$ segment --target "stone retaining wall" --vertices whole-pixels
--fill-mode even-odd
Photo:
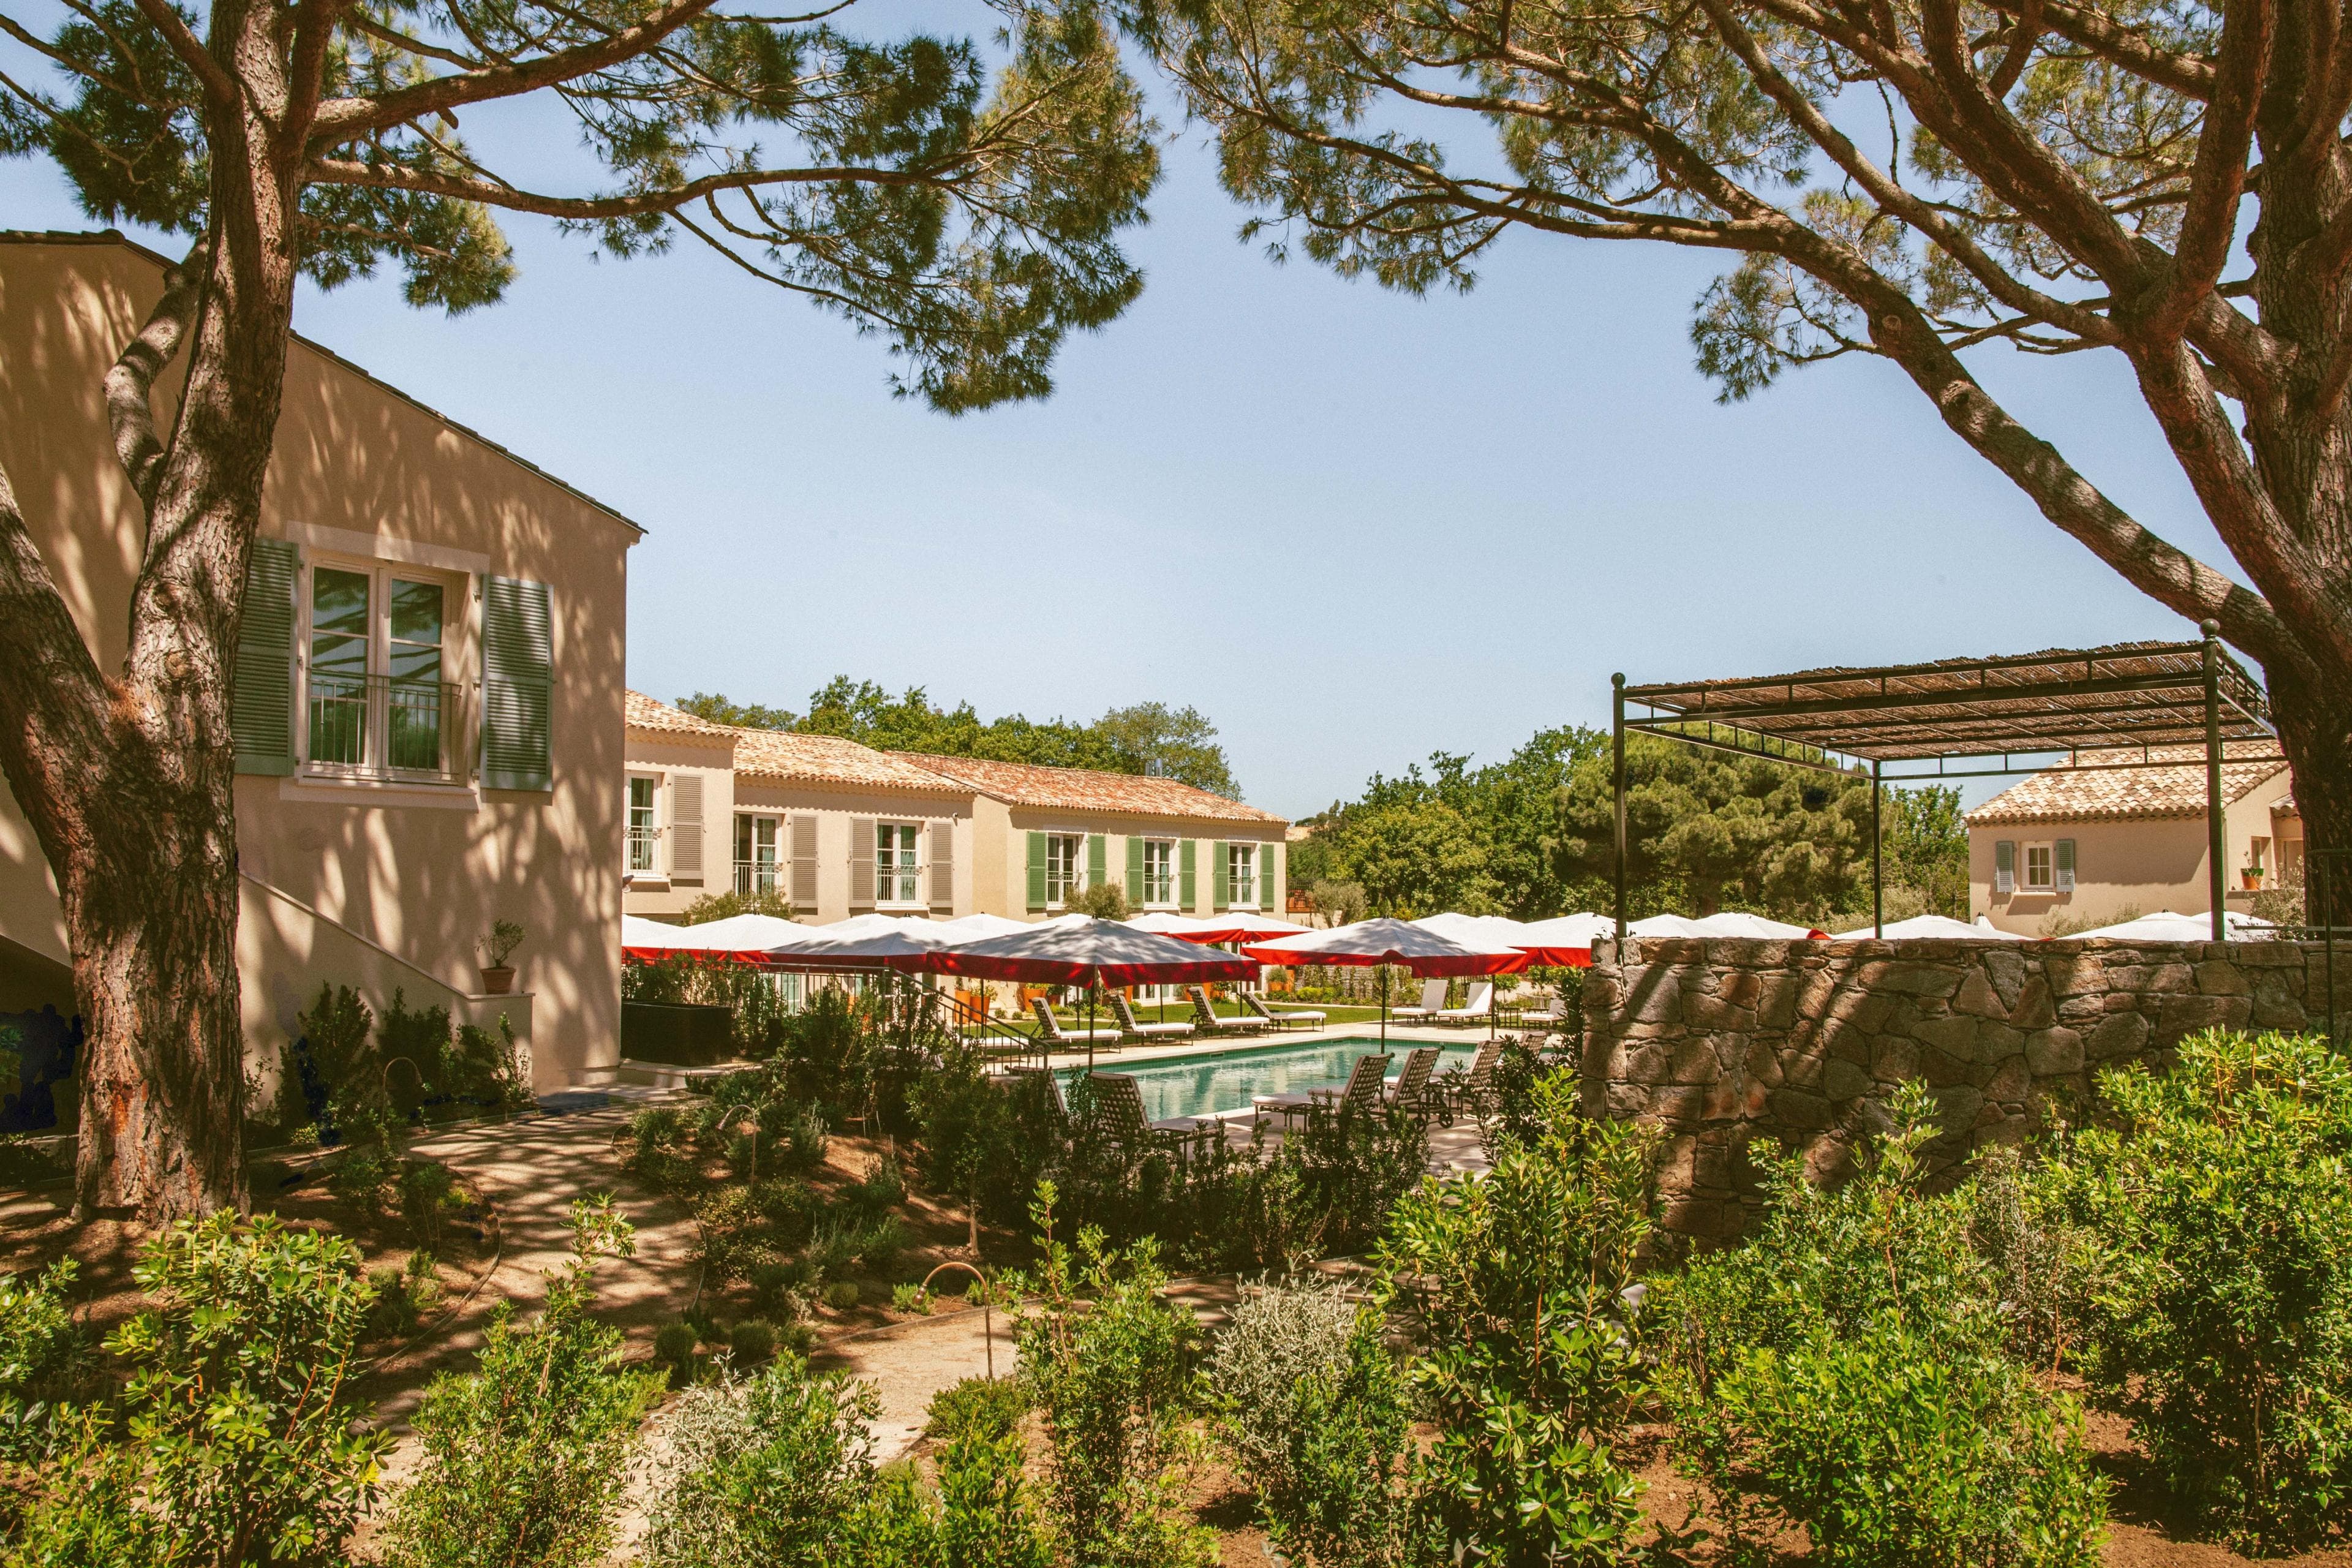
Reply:
[[[2083,1093],[2098,1069],[2131,1059],[2168,1066],[2183,1036],[2211,1026],[2296,1030],[2325,1026],[2324,950],[2285,942],[2126,944],[2105,940],[2002,944],[1945,941],[1841,942],[1629,939],[1622,959],[1602,942],[1586,981],[1581,1092],[1587,1114],[1655,1119],[1670,1132],[1661,1183],[1667,1228],[1707,1243],[1736,1237],[1759,1206],[1746,1146],[1758,1135],[1803,1152],[1816,1175],[1834,1176],[1893,1086],[1918,1077],[1936,1092],[1945,1134],[1929,1146],[1930,1157],[1955,1162],[1974,1147],[2024,1138],[2053,1092]],[[2338,1025],[2352,1018],[2352,949],[2336,953]]]

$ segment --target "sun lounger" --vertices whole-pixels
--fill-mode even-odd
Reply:
[[[1501,1039],[1490,1039],[1481,1045],[1469,1069],[1446,1073],[1433,1082],[1433,1089],[1444,1105],[1443,1120],[1450,1126],[1454,1115],[1465,1111],[1481,1117],[1491,1096],[1492,1077],[1503,1045]]]
[[[1391,1010],[1391,1018],[1398,1020],[1434,1018],[1443,1009],[1449,984],[1444,978],[1432,978],[1424,981],[1422,992],[1422,1004],[1418,1006],[1399,1006]]]
[[[1116,1044],[1121,1037],[1118,1029],[1063,1029],[1044,997],[1032,999],[1031,1006],[1039,1025],[1041,1040],[1049,1049],[1055,1047],[1076,1048],[1092,1042]]]
[[[1281,1028],[1295,1023],[1310,1026],[1319,1026],[1327,1021],[1327,1015],[1321,1011],[1305,1010],[1288,1010],[1279,1013],[1270,1010],[1255,993],[1240,993],[1240,998],[1245,1007],[1257,1016],[1275,1027]]]
[[[1102,1118],[1105,1130],[1114,1142],[1174,1148],[1213,1132],[1222,1134],[1222,1127],[1213,1118],[1174,1118],[1147,1122],[1139,1085],[1131,1074],[1097,1073],[1089,1076],[1097,1091],[1097,1114]]]
[[[1392,1058],[1385,1054],[1369,1054],[1356,1060],[1344,1090],[1321,1089],[1255,1097],[1254,1107],[1261,1112],[1271,1112],[1285,1119],[1318,1109],[1331,1107],[1368,1111],[1377,1110],[1385,1084],[1386,1069]]]
[[[1438,1047],[1417,1047],[1408,1053],[1405,1063],[1395,1084],[1385,1086],[1382,1091],[1384,1100],[1393,1107],[1424,1112],[1436,1109],[1431,1088],[1432,1076],[1440,1054]]]
[[[1264,1026],[1255,1018],[1224,1017],[1216,1014],[1207,996],[1205,986],[1195,984],[1185,987],[1193,1006],[1193,1022],[1202,1033],[1222,1032],[1237,1034],[1255,1032]]]
[[[1495,985],[1489,982],[1476,982],[1469,986],[1465,1007],[1446,1009],[1442,1008],[1433,1014],[1433,1022],[1447,1025],[1463,1025],[1492,1019]]]
[[[1135,1038],[1188,1036],[1194,1032],[1195,1026],[1188,1022],[1141,1023],[1138,1020],[1129,998],[1121,992],[1110,991],[1108,997],[1115,1017],[1125,1036]]]

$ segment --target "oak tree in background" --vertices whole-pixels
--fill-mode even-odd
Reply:
[[[2312,0],[1123,0],[1123,18],[1217,133],[1226,186],[1313,259],[1409,292],[1470,283],[1476,258],[1511,229],[1598,240],[1650,240],[1724,252],[1731,267],[1699,300],[1692,329],[1701,366],[1734,398],[1755,393],[1789,367],[1863,353],[1894,363],[1955,434],[2014,482],[2046,517],[2148,595],[2191,620],[2210,619],[2262,665],[2314,847],[2352,847],[2352,26],[2340,5]],[[2107,350],[2130,365],[2140,398],[2252,590],[2157,537],[1991,396],[1960,356],[1987,343],[2042,355]]]
[[[77,1205],[132,1206],[157,1219],[243,1200],[230,671],[300,277],[330,287],[395,265],[410,302],[459,311],[497,300],[514,275],[499,214],[541,214],[624,258],[661,250],[685,235],[890,341],[900,390],[952,413],[1048,392],[1050,359],[1070,331],[1103,326],[1137,295],[1141,278],[1116,246],[1157,174],[1152,129],[1110,39],[1091,16],[998,0],[1006,59],[993,70],[970,41],[923,36],[875,43],[842,23],[854,0],[781,17],[705,0],[61,0],[63,22],[38,27],[10,0],[0,17],[16,56],[0,73],[0,150],[54,159],[92,216],[174,231],[191,241],[152,313],[104,380],[117,453],[147,519],[121,668],[99,668],[0,475],[0,763],[58,879],[87,1034]],[[523,99],[596,162],[583,189],[547,189],[510,177],[460,135],[460,120]],[[183,357],[185,380],[169,423],[158,425],[150,393]]]

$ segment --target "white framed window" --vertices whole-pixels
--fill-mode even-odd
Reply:
[[[1141,847],[1141,902],[1148,909],[1175,908],[1178,895],[1176,841],[1171,839],[1145,839]]]
[[[781,890],[781,818],[772,815],[737,812],[734,821],[733,889],[738,895],[770,894]]]
[[[2023,845],[2022,889],[2029,892],[2047,892],[2055,890],[2055,844],[2051,842],[2030,842]]]
[[[1229,871],[1229,901],[1233,907],[1244,909],[1255,908],[1258,901],[1257,846],[1254,844],[1230,844],[1226,846]]]
[[[302,718],[304,770],[314,776],[356,776],[462,783],[471,763],[461,742],[462,689],[449,679],[452,634],[467,601],[462,579],[420,568],[329,557],[312,563],[302,604],[304,659]]]
[[[625,824],[625,869],[631,873],[656,876],[661,875],[659,808],[660,779],[656,774],[631,774],[628,778],[628,795]]]
[[[1063,909],[1070,894],[1083,890],[1085,884],[1085,836],[1078,834],[1045,834],[1045,903],[1049,910]]]
[[[921,902],[919,825],[906,823],[878,823],[876,829],[876,890],[878,904],[915,905]]]

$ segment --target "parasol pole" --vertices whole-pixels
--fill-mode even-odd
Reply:
[[[1093,1074],[1095,1044],[1095,1005],[1096,989],[1099,979],[1098,972],[1089,977],[1087,991],[1087,1069],[1089,1077]]]
[[[1387,966],[1383,964],[1379,967],[1381,1014],[1380,1035],[1382,1051],[1386,1051],[1386,1029],[1387,1026],[1390,977],[1387,973]]]

